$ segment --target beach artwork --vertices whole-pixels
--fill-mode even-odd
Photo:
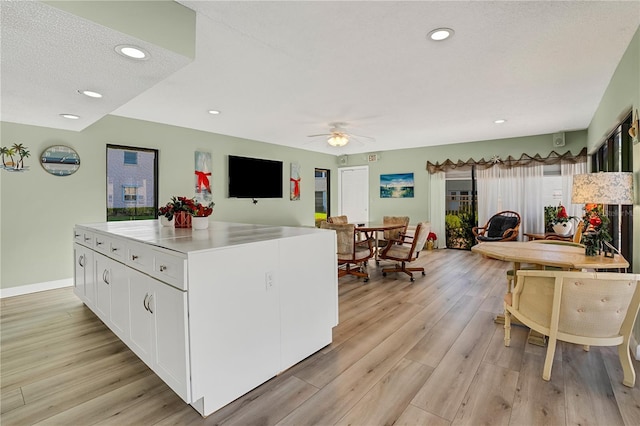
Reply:
[[[384,174],[380,175],[380,198],[414,198],[414,173],[399,173],[397,174]]]

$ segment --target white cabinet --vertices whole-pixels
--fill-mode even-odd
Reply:
[[[155,220],[77,225],[74,234],[76,293],[142,360],[184,400],[205,417],[332,342],[332,329],[337,323],[337,285],[335,232],[317,229],[211,222],[208,230],[161,228]]]
[[[93,251],[87,247],[86,247],[77,243],[74,246],[74,256],[75,260],[74,275],[74,292],[86,305],[93,305],[95,302],[95,279],[94,270]]]
[[[99,253],[94,253],[96,280],[96,295],[95,312],[103,321],[109,325],[113,332],[126,342],[129,337],[129,325],[130,321],[129,302],[129,279],[126,266]]]
[[[189,352],[186,344],[187,324],[185,320],[186,306],[186,293],[139,272],[134,270],[130,270],[131,297],[130,302],[131,309],[130,348],[173,389],[185,401],[189,400],[190,392],[187,361]]]

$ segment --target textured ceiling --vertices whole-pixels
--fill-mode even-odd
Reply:
[[[114,110],[112,114],[335,154],[355,153],[552,133],[587,128],[616,67],[640,24],[640,1],[532,1],[471,1],[357,2],[178,1],[197,13],[196,59],[184,67],[174,63],[176,71],[155,69],[164,78],[148,82],[129,81],[131,73],[122,62],[105,72],[87,67],[112,57],[110,32],[68,15],[62,25],[57,19],[33,18],[32,11],[23,11],[22,40],[6,39],[4,2],[2,22],[2,120],[59,127],[37,111],[46,107],[57,113],[68,110],[63,93],[96,82],[109,82],[107,90],[115,90],[112,104],[94,112],[95,102],[75,97],[94,116]],[[307,135],[327,132],[332,122],[346,122],[348,131],[376,138],[338,148],[329,147],[323,137],[308,139]],[[79,40],[84,49],[104,47],[90,59],[73,53],[59,38]],[[427,41],[427,32],[442,26],[455,29],[454,37],[444,42]],[[44,44],[37,59],[22,57],[14,51],[27,43]],[[46,77],[35,93],[7,107],[4,97],[19,98],[30,83]],[[117,83],[133,86],[128,93],[120,91]],[[214,117],[206,112],[212,108],[222,112]],[[508,120],[500,126],[492,122],[500,118]],[[30,32],[44,33],[30,40]],[[42,70],[56,74],[48,78]],[[7,54],[13,63],[6,65]]]

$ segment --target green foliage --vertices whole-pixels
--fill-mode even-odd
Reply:
[[[447,247],[452,248],[470,249],[474,244],[475,240],[472,229],[477,224],[477,216],[473,215],[470,209],[459,210],[458,214],[450,214],[445,216],[446,234],[446,239]]]

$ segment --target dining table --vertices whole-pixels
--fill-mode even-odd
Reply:
[[[515,277],[522,264],[532,264],[541,269],[545,267],[555,267],[563,270],[606,269],[626,270],[629,266],[629,262],[619,254],[615,254],[611,257],[607,257],[602,254],[594,256],[586,256],[584,247],[550,243],[510,241],[511,242],[482,242],[472,247],[470,251],[492,258],[513,263],[513,273]],[[544,336],[530,332],[529,343],[540,345],[546,345],[546,340]],[[504,323],[504,314],[499,314],[496,318],[496,323]],[[511,291],[510,284],[507,284],[507,293]]]
[[[356,226],[356,231],[361,232],[365,234],[366,238],[373,238],[375,251],[374,252],[374,258],[377,265],[379,262],[378,256],[379,254],[379,233],[385,231],[404,228],[405,226],[404,224],[392,223],[358,223]]]

